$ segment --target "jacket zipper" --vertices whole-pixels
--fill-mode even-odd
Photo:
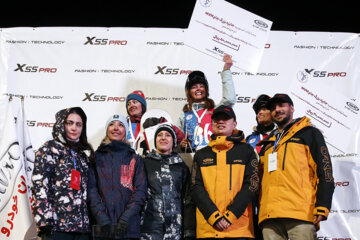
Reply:
[[[232,188],[232,164],[230,164],[230,186],[229,190],[233,189]]]
[[[286,156],[287,146],[288,142],[287,144],[286,142],[285,147],[283,159],[283,163],[282,170],[284,170],[285,166],[285,160]]]

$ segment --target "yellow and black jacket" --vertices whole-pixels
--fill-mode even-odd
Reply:
[[[208,146],[195,153],[191,189],[191,196],[197,207],[196,213],[197,223],[197,227],[196,234],[197,238],[228,238],[243,237],[254,238],[253,229],[251,201],[258,189],[259,184],[257,167],[258,161],[253,148],[248,144],[244,142],[244,136],[242,131],[235,130],[232,136],[218,136],[212,135],[211,140]],[[232,225],[224,231],[218,231],[213,227],[223,216]]]
[[[260,155],[260,162],[259,169],[261,182],[259,223],[265,220],[273,218],[290,218],[313,222],[314,215],[322,215],[327,218],[331,205],[332,197],[334,189],[334,183],[331,160],[322,133],[316,128],[311,126],[310,119],[305,117],[295,120],[284,129],[282,136],[278,141],[274,150],[275,138],[280,135],[276,129],[265,139],[258,144],[263,145]],[[270,172],[268,170],[268,155],[277,151],[277,170]]]

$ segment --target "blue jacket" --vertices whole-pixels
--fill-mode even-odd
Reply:
[[[129,227],[128,232],[122,237],[127,238],[140,238],[140,213],[146,199],[147,184],[143,161],[141,157],[135,153],[128,144],[118,141],[113,141],[107,144],[102,143],[95,153],[95,168],[90,168],[88,190],[91,211],[98,225],[112,224],[116,224],[120,218],[129,223]]]

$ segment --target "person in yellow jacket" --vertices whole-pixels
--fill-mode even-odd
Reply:
[[[196,236],[199,239],[223,238],[240,239],[254,238],[251,201],[255,196],[259,184],[258,173],[258,161],[253,148],[245,142],[243,132],[236,129],[236,116],[232,108],[222,105],[214,110],[212,117],[212,127],[214,132],[208,146],[196,152],[194,158],[190,193],[193,201],[197,207],[196,214],[197,223]]]
[[[267,106],[271,111],[271,117],[278,127],[269,136],[260,143],[263,146],[260,153],[260,162],[259,169],[261,182],[260,199],[259,222],[265,240],[282,239],[300,240],[317,239],[316,234],[320,222],[327,219],[331,206],[334,184],[331,160],[322,133],[310,124],[310,119],[306,117],[293,119],[294,105],[290,97],[286,94],[277,93],[270,99]]]

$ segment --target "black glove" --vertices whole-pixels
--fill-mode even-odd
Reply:
[[[101,232],[103,237],[111,237],[111,236],[113,232],[111,228],[111,224],[107,224],[102,226],[101,227]]]
[[[45,235],[50,235],[52,231],[53,227],[54,226],[43,226],[39,227],[40,231],[39,230],[38,236]]]
[[[127,232],[129,226],[128,222],[127,222],[124,220],[120,218],[117,225],[115,227],[115,234],[118,235],[122,236],[123,235]]]

